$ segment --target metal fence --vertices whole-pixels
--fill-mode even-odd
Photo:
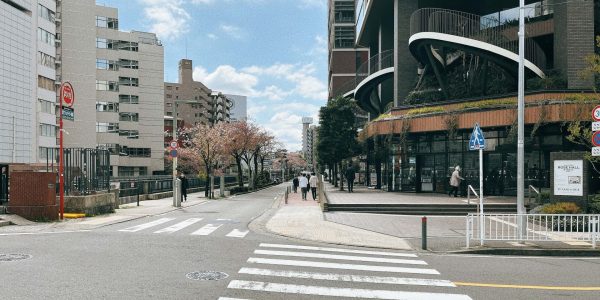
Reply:
[[[110,154],[108,150],[81,148],[66,148],[63,153],[64,169],[65,195],[71,196],[86,195],[101,191],[108,191],[110,187]],[[58,184],[59,160],[59,151],[56,149],[47,149],[46,153],[46,172],[57,172],[57,182]],[[57,183],[57,193],[59,187]]]
[[[467,215],[466,234],[467,247],[469,247],[471,240],[479,240],[482,244],[486,241],[537,241],[574,242],[590,242],[593,248],[596,248],[596,243],[598,238],[600,215],[596,214],[583,214],[579,215],[569,214],[471,214]]]
[[[134,196],[138,194],[153,194],[173,191],[173,177],[168,175],[160,175],[158,176],[149,176],[132,178],[130,177],[115,177],[111,179],[111,182],[118,182],[120,187],[119,194],[120,197]],[[203,188],[206,186],[207,181],[204,179],[188,177],[188,189]],[[237,177],[233,176],[225,176],[225,185],[229,186],[237,184]],[[214,186],[219,188],[220,182],[220,177],[214,177]]]

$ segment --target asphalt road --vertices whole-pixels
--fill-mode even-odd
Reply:
[[[459,299],[599,299],[600,291],[553,290],[495,286],[500,284],[566,287],[600,286],[600,259],[566,259],[431,255],[310,243],[267,234],[261,231],[261,223],[268,218],[258,216],[269,213],[280,188],[272,188],[255,193],[190,207],[164,214],[98,228],[88,232],[79,232],[0,236],[0,299],[262,299]],[[198,280],[199,272],[205,271],[223,272],[228,277],[218,280]],[[2,254],[26,254],[26,259],[7,262]],[[491,287],[474,286],[482,283],[495,285]]]

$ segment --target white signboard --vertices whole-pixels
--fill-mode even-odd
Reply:
[[[600,147],[592,147],[592,156],[600,156]]]
[[[592,131],[600,131],[600,122],[592,122]]]
[[[583,196],[583,160],[554,160],[554,195],[561,196]]]

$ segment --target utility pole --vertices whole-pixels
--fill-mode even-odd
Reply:
[[[525,31],[524,16],[525,2],[524,0],[520,0],[519,9],[519,29],[518,33],[519,43],[518,91],[518,130],[517,153],[517,214],[521,215],[526,213],[524,205],[524,117],[525,103],[524,99],[525,77],[524,70],[525,48]],[[521,216],[518,221],[518,229],[519,239],[520,241],[523,233],[523,219]]]

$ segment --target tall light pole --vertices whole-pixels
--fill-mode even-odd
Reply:
[[[526,213],[524,205],[524,117],[525,103],[524,99],[525,77],[524,69],[525,49],[525,31],[524,16],[525,2],[524,0],[520,0],[519,9],[519,29],[518,33],[519,43],[518,91],[518,130],[517,153],[517,213],[521,215]],[[518,221],[519,241],[523,233],[523,219],[521,216]]]

